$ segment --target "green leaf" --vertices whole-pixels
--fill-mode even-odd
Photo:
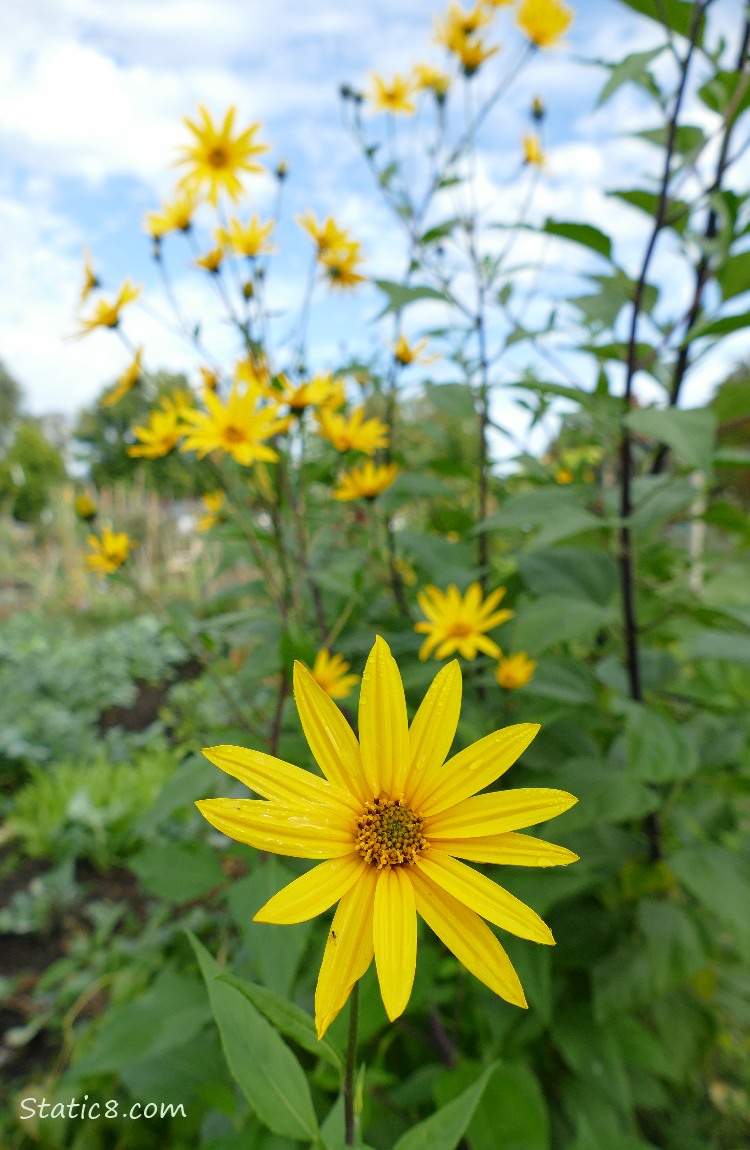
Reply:
[[[738,447],[728,447],[724,448],[720,448],[714,455],[713,461],[715,466],[750,466],[750,449]]]
[[[144,889],[149,893],[169,903],[182,903],[201,898],[213,890],[226,885],[227,880],[221,866],[220,857],[216,850],[204,843],[175,843],[147,847],[129,862],[129,866],[139,878]]]
[[[637,482],[637,500],[635,509],[630,519],[630,525],[633,532],[638,535],[650,532],[677,517],[695,501],[696,490],[687,476],[665,476],[643,476]]]
[[[599,229],[589,224],[572,222],[559,222],[547,219],[542,230],[549,234],[567,239],[577,244],[593,250],[607,259],[611,260],[611,238]]]
[[[655,193],[640,189],[631,190],[617,190],[609,192],[607,194],[643,211],[653,219],[658,209],[660,197]],[[680,234],[684,232],[689,222],[689,204],[683,200],[669,200],[665,218],[665,225],[672,227]]]
[[[568,1066],[580,1077],[596,1084],[621,1111],[629,1111],[631,1104],[630,1085],[620,1052],[613,1034],[605,1027],[599,1026],[594,1020],[587,1005],[582,1003],[564,1002],[558,1007],[553,1021],[552,1032],[554,1041]]]
[[[534,549],[542,549],[555,542],[604,526],[604,522],[581,506],[574,493],[559,487],[546,487],[515,493],[508,498],[498,511],[483,521],[479,526],[485,530],[519,528],[526,532],[539,528],[533,544]]]
[[[688,464],[699,469],[707,470],[710,466],[713,453],[716,430],[716,417],[709,408],[685,410],[660,410],[650,408],[630,412],[626,417],[626,422],[631,431],[647,436],[667,445]]]
[[[694,6],[691,0],[620,0],[630,8],[654,20],[674,32],[684,36],[689,36],[694,12]],[[701,24],[705,23],[705,18],[701,17]]]
[[[582,705],[595,703],[595,681],[589,671],[578,661],[563,656],[544,656],[540,661],[529,684],[524,689],[526,694],[575,705]]]
[[[253,916],[267,900],[298,876],[276,857],[270,856],[250,875],[232,884],[227,899],[231,916],[241,933],[245,946],[252,957],[256,975],[264,985],[281,995],[287,995],[291,992],[299,965],[309,940],[312,922],[307,922],[286,926],[253,922]]]
[[[612,622],[612,613],[610,609],[585,599],[575,599],[568,596],[550,595],[526,605],[517,611],[513,634],[515,648],[526,651],[533,655],[545,650],[557,642],[591,640],[599,630]]]
[[[419,240],[423,244],[429,244],[443,239],[452,234],[453,230],[464,221],[459,217],[453,217],[425,231]]]
[[[676,130],[674,140],[674,151],[678,154],[688,154],[699,150],[705,142],[705,135],[702,129],[696,125],[680,124]],[[659,127],[635,133],[636,136],[660,147],[666,147],[669,135],[669,129],[663,125]]]
[[[597,107],[601,106],[623,85],[629,82],[635,82],[651,91],[655,91],[655,83],[648,69],[648,65],[664,51],[663,45],[653,49],[628,55],[621,61],[613,65],[607,64],[602,65],[609,68],[610,74],[597,100]]]
[[[439,1109],[436,1113],[413,1127],[396,1142],[393,1150],[454,1150],[463,1136],[473,1116],[491,1077],[496,1069],[497,1063],[493,1063],[484,1070],[475,1083],[455,1099]]]
[[[306,1077],[297,1059],[276,1031],[254,1007],[245,995],[221,979],[225,972],[191,932],[187,932],[205,981],[212,1010],[221,1036],[222,1044],[230,1071],[260,1119],[274,1133],[320,1145],[318,1125]]]
[[[644,705],[628,701],[626,713],[625,745],[627,766],[630,777],[649,783],[662,783],[686,778],[694,774],[699,765],[694,747],[675,720],[669,716]]]
[[[692,340],[709,336],[721,336],[738,331],[750,326],[750,312],[745,312],[740,314],[721,317],[713,320],[709,319],[699,320],[686,334],[684,343],[688,343]]]
[[[502,1132],[502,1150],[549,1150],[549,1122],[546,1102],[536,1077],[525,1062],[503,1061],[494,1071],[467,1130],[467,1140],[473,1150],[498,1150],[498,1133]],[[463,1064],[441,1077],[436,1086],[435,1093],[437,1101],[442,1104],[448,1103],[475,1070],[470,1064]]]
[[[729,256],[722,261],[717,271],[716,277],[720,287],[725,301],[750,291],[750,251],[744,251],[733,255]]]
[[[532,594],[539,597],[551,594],[569,595],[575,598],[589,598],[595,602],[604,605],[609,603],[618,587],[618,569],[613,559],[606,553],[587,548],[560,547],[544,551],[535,551],[519,556],[519,572],[524,582]]]
[[[698,94],[705,104],[713,111],[725,117],[730,107],[734,110],[729,118],[731,123],[750,107],[750,87],[744,80],[744,73],[718,70],[699,90]],[[736,92],[740,84],[744,84],[744,92],[735,105]]]
[[[426,300],[438,300],[444,302],[449,302],[449,298],[443,293],[428,286],[412,286],[401,284],[386,280],[374,280],[375,285],[386,295],[388,301],[385,307],[378,317],[379,318],[391,312],[399,312],[411,303]]]
[[[474,403],[470,387],[466,384],[458,383],[449,383],[439,384],[427,383],[424,389],[425,397],[431,405],[441,412],[457,420],[473,420],[475,416]]]
[[[708,843],[687,847],[668,858],[668,864],[681,882],[705,908],[714,914],[732,930],[737,944],[744,958],[750,958],[750,889],[747,882],[746,868],[742,867],[738,858],[720,846]]]
[[[688,642],[688,651],[691,659],[715,659],[720,661],[737,663],[741,665],[750,667],[750,634],[725,631],[707,628],[699,630],[691,636]]]
[[[645,949],[649,965],[651,985],[657,994],[664,994],[683,983],[704,967],[709,957],[694,921],[683,907],[664,899],[642,899],[638,905],[637,918],[645,939]]]

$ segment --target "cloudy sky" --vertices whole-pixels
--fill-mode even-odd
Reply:
[[[370,274],[395,277],[402,251],[397,227],[377,200],[355,146],[342,124],[338,85],[345,80],[363,86],[370,71],[390,72],[439,55],[431,39],[435,0],[205,0],[28,0],[6,7],[0,68],[0,237],[4,267],[0,283],[0,357],[23,386],[30,411],[71,413],[91,399],[126,366],[127,355],[115,336],[105,332],[72,342],[84,244],[90,245],[104,282],[115,286],[128,274],[145,285],[144,301],[157,311],[165,307],[142,227],[143,214],[172,192],[174,149],[186,139],[180,118],[204,102],[215,115],[236,103],[240,122],[262,121],[272,163],[284,158],[290,171],[279,238],[283,253],[272,291],[283,331],[284,315],[300,299],[308,255],[292,215],[306,208],[334,213],[365,243]],[[653,162],[654,149],[622,141],[624,131],[654,123],[637,92],[626,86],[604,110],[592,110],[606,73],[585,61],[613,58],[654,45],[659,30],[616,0],[577,0],[575,22],[564,49],[537,56],[483,130],[477,175],[481,202],[512,220],[529,181],[519,162],[521,136],[529,129],[528,108],[533,94],[543,97],[549,110],[545,131],[549,162],[534,198],[534,216],[600,223],[617,236],[617,256],[634,271],[644,239],[642,218],[605,195],[606,189],[633,187]],[[371,322],[380,308],[378,292],[368,287],[351,299],[322,300],[312,315],[317,366],[332,364],[343,347],[360,352],[384,345],[385,331]],[[186,310],[215,322],[214,349],[219,356],[230,352],[229,334],[178,236],[170,259]],[[132,338],[145,343],[148,366],[195,371],[195,357],[136,307],[128,318]],[[740,336],[698,368],[686,399],[698,403],[747,348]],[[545,289],[554,293],[577,266],[571,248],[546,249]],[[732,57],[740,6],[738,0],[715,0],[712,38],[724,34]],[[500,9],[495,36],[505,47],[498,60],[509,59],[515,45],[511,9]],[[252,187],[260,211],[270,206],[274,181],[261,178]],[[663,272],[678,298],[685,283],[667,257]],[[696,106],[694,121],[714,126],[706,110]],[[414,309],[414,332],[431,317]],[[733,178],[747,182],[746,164]]]

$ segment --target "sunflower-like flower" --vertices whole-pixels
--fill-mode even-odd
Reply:
[[[393,463],[377,465],[371,460],[367,460],[362,466],[353,468],[340,476],[332,496],[337,500],[350,502],[359,499],[365,499],[371,501],[390,487],[395,480],[399,472],[398,466]]]
[[[220,195],[223,191],[233,200],[237,200],[243,190],[240,176],[244,173],[260,172],[264,169],[253,158],[267,151],[269,146],[254,139],[261,125],[256,122],[238,134],[233,134],[236,109],[230,106],[220,129],[214,124],[206,108],[199,106],[200,123],[187,118],[183,121],[194,137],[192,142],[182,147],[182,155],[177,163],[188,168],[181,182],[182,187],[197,194],[204,193],[213,205],[217,204]]]
[[[453,50],[461,64],[464,75],[471,78],[485,62],[499,51],[499,47],[486,45],[482,38],[475,38],[465,37],[456,43]]]
[[[323,274],[330,287],[344,290],[355,287],[366,279],[358,270],[362,265],[361,244],[355,240],[329,247],[324,251],[319,251],[319,259],[323,269]]]
[[[415,363],[428,364],[440,359],[439,355],[430,355],[424,354],[429,343],[428,339],[419,340],[414,344],[410,344],[405,336],[400,334],[393,348],[393,356],[403,367]]]
[[[545,162],[545,157],[542,145],[541,140],[537,133],[524,135],[522,143],[523,149],[524,164],[543,167]]]
[[[506,656],[501,654],[495,672],[498,683],[502,688],[511,690],[525,686],[532,679],[536,666],[536,661],[530,658],[526,652],[518,652],[514,655]]]
[[[332,699],[347,698],[359,680],[359,675],[349,673],[351,665],[341,654],[332,654],[327,648],[323,648],[318,653],[310,673],[316,682]]]
[[[165,398],[161,402],[161,407],[155,408],[151,411],[148,424],[144,426],[133,426],[132,431],[139,442],[127,448],[128,456],[155,459],[163,457],[175,449],[183,433],[180,421],[184,414],[184,407]]]
[[[348,231],[340,227],[331,215],[319,224],[312,210],[294,217],[296,222],[313,240],[317,247],[319,256],[341,246],[351,242]]]
[[[100,281],[95,270],[91,253],[88,248],[84,248],[83,255],[83,267],[84,279],[79,298],[79,303],[84,303],[95,289],[96,290],[100,285]]]
[[[415,113],[416,106],[412,98],[415,88],[415,82],[411,77],[394,74],[390,80],[375,74],[372,77],[372,85],[368,98],[374,112],[387,112],[393,114],[411,115]]]
[[[474,659],[480,650],[498,660],[501,654],[499,646],[485,634],[512,617],[513,611],[506,609],[496,610],[505,593],[505,588],[500,587],[484,598],[479,583],[472,583],[463,597],[454,583],[448,586],[446,593],[431,585],[417,595],[419,604],[428,621],[417,622],[413,629],[428,636],[419,652],[419,660],[425,660],[436,648],[435,657],[440,660],[456,652],[466,659]]]
[[[417,89],[432,91],[436,99],[442,103],[446,98],[450,89],[450,78],[447,73],[429,63],[420,63],[414,66],[414,84]]]
[[[275,247],[267,241],[273,230],[275,224],[272,220],[262,223],[258,214],[253,214],[244,225],[238,218],[232,218],[229,222],[227,229],[220,229],[218,233],[219,241],[237,255],[252,258],[275,251]]]
[[[321,1038],[374,958],[383,1001],[390,1020],[400,1017],[409,1002],[416,966],[418,913],[465,967],[500,997],[523,1008],[527,1005],[522,985],[504,949],[483,919],[515,935],[546,945],[555,943],[551,931],[535,911],[480,872],[460,861],[529,866],[555,866],[574,862],[578,856],[566,849],[518,832],[560,814],[577,801],[567,792],[542,787],[480,793],[507,771],[534,738],[539,726],[524,723],[497,731],[445,761],[455,736],[461,704],[461,673],[455,660],[439,672],[409,726],[401,675],[386,643],[378,636],[364,671],[359,707],[359,741],[334,702],[300,663],[294,665],[294,692],[303,731],[324,778],[258,751],[224,745],[204,750],[205,757],[263,797],[255,800],[215,799],[196,803],[202,814],[220,832],[260,850],[323,861],[272,897],[255,915],[255,921],[280,924],[303,922],[338,904],[328,936],[315,995],[316,1029]]]
[[[195,265],[213,275],[217,275],[225,256],[225,250],[222,245],[218,245],[202,255],[195,258]]]
[[[317,375],[308,381],[297,384],[292,383],[284,374],[279,377],[282,386],[280,391],[274,392],[274,397],[280,405],[287,405],[293,414],[300,415],[308,408],[334,410],[343,405],[346,398],[343,381],[334,379],[331,373]]]
[[[215,392],[218,388],[220,380],[219,374],[216,370],[208,368],[204,366],[200,366],[199,371],[203,388]]]
[[[160,211],[151,211],[146,214],[144,222],[144,229],[153,239],[158,240],[169,233],[179,231],[185,233],[190,230],[197,205],[197,198],[195,194],[187,191],[178,193],[172,201],[164,202]]]
[[[492,19],[492,14],[480,0],[472,9],[465,9],[460,3],[451,3],[443,20],[435,20],[435,38],[438,43],[445,46],[452,52],[456,52],[456,46],[489,24]]]
[[[80,322],[80,328],[76,335],[78,339],[98,328],[116,329],[120,321],[120,314],[123,308],[138,298],[141,293],[141,287],[133,284],[128,277],[123,284],[114,300],[99,299],[96,303],[92,313],[88,318],[82,318]]]
[[[388,426],[376,418],[365,419],[365,407],[358,407],[349,416],[322,409],[318,415],[319,429],[321,436],[331,442],[338,451],[356,450],[372,456],[378,448],[386,447],[388,440]]]
[[[88,543],[92,552],[86,556],[86,564],[89,570],[103,577],[116,571],[125,563],[133,546],[127,532],[114,532],[108,528],[104,528],[100,538],[93,534],[88,537]]]
[[[142,364],[143,348],[139,347],[136,351],[133,359],[130,364],[119,377],[114,387],[101,398],[101,407],[113,406],[117,403],[136,386],[142,376],[143,370]]]
[[[568,29],[573,19],[573,12],[559,0],[521,0],[516,16],[517,24],[536,47],[547,48],[555,45]]]
[[[264,442],[288,427],[288,419],[278,419],[276,405],[260,406],[258,391],[250,386],[241,391],[239,385],[235,382],[225,402],[209,390],[204,393],[205,412],[194,409],[182,413],[186,424],[181,430],[185,438],[179,449],[186,452],[195,451],[200,459],[214,451],[227,453],[240,465],[247,466],[260,461],[275,462],[278,457],[277,452]]]
[[[76,517],[85,522],[90,522],[95,519],[98,513],[98,509],[96,503],[86,492],[81,492],[75,497],[74,506]]]
[[[205,510],[205,514],[196,522],[196,530],[203,532],[207,531],[224,520],[224,516],[222,513],[226,499],[225,492],[220,490],[216,492],[205,494],[201,497],[201,501]]]

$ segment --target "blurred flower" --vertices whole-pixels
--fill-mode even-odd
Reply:
[[[84,493],[79,493],[76,497],[74,503],[74,508],[76,516],[83,521],[88,522],[92,521],[98,513],[97,506],[93,499],[88,495]]]
[[[257,395],[274,395],[273,390],[270,385],[271,374],[264,352],[251,352],[236,362],[233,374],[235,382],[244,384],[249,388],[253,388]]]
[[[391,486],[399,472],[398,466],[393,463],[381,465],[374,464],[372,460],[367,460],[364,464],[343,473],[339,478],[337,486],[332,494],[335,499],[341,501],[352,501],[358,499],[373,500]]]
[[[76,338],[81,338],[97,328],[102,327],[113,329],[119,325],[121,310],[136,299],[141,293],[141,287],[133,284],[128,277],[123,284],[116,298],[110,302],[104,299],[98,299],[90,316],[80,320],[80,329],[76,334]]]
[[[206,494],[201,497],[201,500],[206,512],[198,521],[196,525],[196,530],[203,532],[208,530],[224,520],[224,516],[221,514],[225,501],[225,491],[217,491],[217,492]]]
[[[442,70],[430,64],[421,63],[414,66],[414,84],[419,89],[432,91],[438,101],[442,103],[445,99],[450,89],[450,77]]]
[[[541,168],[544,164],[545,158],[540,137],[536,134],[528,134],[523,137],[523,147],[524,163],[528,165],[535,165]]]
[[[364,419],[365,409],[361,407],[354,410],[349,417],[342,414],[324,410],[318,413],[320,435],[332,443],[338,451],[357,450],[372,456],[376,450],[386,446],[388,441],[388,426],[376,418]]]
[[[461,64],[463,72],[468,77],[474,76],[484,62],[500,51],[498,46],[486,46],[481,38],[476,39],[464,38],[458,41],[453,49]]]
[[[331,287],[339,288],[344,290],[365,281],[365,277],[360,274],[357,269],[363,260],[360,253],[361,243],[351,241],[319,252],[319,258],[324,270],[324,276]]]
[[[469,971],[504,1000],[525,1008],[524,990],[504,949],[483,919],[515,935],[546,945],[555,943],[551,931],[536,912],[480,872],[458,860],[534,866],[566,865],[578,858],[571,851],[518,832],[568,810],[577,800],[566,792],[545,788],[479,792],[492,785],[520,757],[540,728],[524,723],[494,732],[444,762],[455,737],[461,705],[461,674],[455,661],[439,671],[409,727],[401,674],[386,643],[378,636],[362,676],[358,739],[334,702],[299,662],[294,667],[294,695],[305,736],[325,779],[259,751],[227,745],[204,749],[207,759],[260,795],[261,799],[208,799],[196,803],[203,816],[221,833],[263,851],[323,861],[273,896],[255,915],[255,922],[290,924],[306,921],[338,904],[328,935],[315,995],[316,1030],[320,1039],[344,1006],[356,982],[368,971],[374,957],[383,1002],[390,1021],[400,1016],[408,1004],[416,968],[418,914]]]
[[[199,369],[202,384],[204,388],[213,392],[217,390],[220,380],[218,372],[201,365]]]
[[[343,381],[335,380],[331,374],[314,376],[311,380],[294,385],[285,375],[279,377],[283,385],[281,390],[275,393],[280,405],[288,405],[293,413],[299,415],[309,407],[332,409],[342,406],[346,399]]]
[[[294,217],[297,224],[310,235],[317,246],[319,257],[334,249],[351,242],[348,231],[340,227],[330,215],[322,223],[318,223],[312,210]]]
[[[100,281],[94,269],[93,261],[91,253],[88,248],[84,248],[83,255],[83,264],[84,280],[79,299],[81,303],[85,302],[91,293],[100,286]]]
[[[521,0],[516,16],[518,25],[534,45],[541,48],[551,47],[562,37],[569,27],[573,18],[573,12],[558,0]]]
[[[415,113],[416,107],[412,98],[415,86],[412,78],[408,77],[395,74],[389,81],[378,75],[372,75],[372,87],[368,97],[374,111],[410,115]]]
[[[435,20],[435,37],[437,42],[445,46],[452,52],[456,52],[458,46],[471,36],[490,23],[492,19],[492,13],[488,11],[479,0],[472,10],[467,10],[457,3],[451,3],[443,21]]]
[[[160,239],[165,235],[175,231],[188,232],[192,225],[193,216],[197,206],[197,198],[192,192],[183,192],[177,194],[172,201],[163,203],[161,211],[151,211],[146,214],[144,222],[145,231],[154,239]]]
[[[415,623],[414,630],[428,635],[419,652],[419,660],[424,660],[436,649],[435,658],[443,659],[457,651],[463,658],[474,659],[480,650],[496,659],[500,657],[500,649],[495,642],[487,637],[486,632],[497,627],[513,616],[513,612],[506,609],[496,610],[505,594],[505,588],[500,587],[484,598],[479,583],[473,583],[463,597],[453,583],[443,592],[431,584],[418,594],[419,606],[429,621]]]
[[[274,246],[266,241],[275,227],[272,220],[262,224],[259,215],[253,214],[244,226],[238,218],[231,218],[227,229],[220,229],[218,236],[220,242],[230,248],[236,255],[252,258],[275,251]]]
[[[101,406],[112,406],[116,404],[135,387],[142,375],[142,362],[143,348],[139,347],[136,351],[132,362],[118,378],[116,385],[101,400]]]
[[[88,542],[92,553],[86,556],[86,564],[90,572],[96,573],[103,577],[114,572],[123,565],[127,558],[133,545],[126,532],[114,532],[106,528],[102,532],[100,538],[94,535],[88,536]]]
[[[148,425],[142,426],[133,426],[132,431],[140,443],[127,448],[128,456],[155,459],[168,455],[178,444],[182,431],[179,423],[182,413],[178,406],[163,399],[161,407],[154,408],[150,413]]]
[[[540,97],[536,96],[532,102],[531,111],[533,119],[537,121],[543,120],[546,111],[544,103]]]
[[[574,475],[573,472],[566,468],[561,467],[557,469],[554,476],[555,480],[558,484],[565,485],[572,483],[574,479]]]
[[[497,8],[511,6],[516,0],[482,0],[487,8]]]
[[[226,452],[240,465],[246,466],[261,460],[273,462],[278,458],[277,452],[265,444],[265,440],[286,429],[287,421],[278,419],[275,408],[271,406],[260,407],[258,392],[250,387],[242,391],[235,381],[225,403],[217,395],[207,391],[203,397],[207,411],[192,410],[185,412],[183,417],[188,425],[181,429],[186,437],[180,448],[181,452],[195,451],[200,459],[214,451]]]
[[[221,192],[226,192],[230,199],[236,200],[242,192],[242,186],[239,176],[247,172],[259,172],[264,169],[254,161],[254,157],[267,151],[268,145],[256,142],[254,138],[260,127],[260,123],[255,123],[239,134],[233,136],[233,131],[236,109],[230,106],[220,130],[213,122],[205,106],[199,106],[201,122],[197,124],[186,117],[183,121],[195,138],[192,142],[182,147],[182,157],[176,162],[188,169],[181,182],[183,188],[198,193],[204,192],[211,203],[216,206]]]
[[[312,678],[326,693],[330,698],[335,699],[348,697],[359,680],[359,676],[355,674],[347,674],[351,666],[340,653],[332,655],[328,649],[324,648],[319,651],[311,671]]]
[[[195,409],[194,394],[188,388],[182,387],[176,387],[167,395],[163,395],[160,401],[162,406],[166,410],[173,410],[179,418],[182,418],[186,413]]]
[[[532,678],[536,665],[536,661],[532,659],[523,651],[510,656],[500,655],[495,673],[499,685],[505,689],[515,689],[525,686]]]
[[[411,346],[403,334],[400,334],[393,348],[394,357],[402,366],[407,366],[413,363],[419,363],[426,364],[434,362],[439,359],[440,355],[428,355],[424,354],[429,343],[428,339],[422,339]]]
[[[217,274],[220,268],[224,258],[224,250],[222,246],[217,246],[194,260],[196,265],[212,274]]]

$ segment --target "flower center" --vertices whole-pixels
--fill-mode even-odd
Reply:
[[[365,812],[357,818],[357,836],[354,847],[365,860],[380,869],[384,867],[412,863],[428,844],[421,832],[422,819],[409,808],[402,805],[401,801],[379,797],[365,804]]]
[[[459,620],[454,622],[450,625],[448,633],[452,636],[458,638],[465,638],[474,632],[475,628],[471,623]]]
[[[247,436],[243,429],[234,425],[229,424],[224,428],[223,437],[225,442],[229,444],[238,444],[246,442]]]
[[[220,145],[215,145],[209,149],[207,158],[209,166],[218,169],[225,168],[228,164],[229,158],[228,153],[226,148]]]

